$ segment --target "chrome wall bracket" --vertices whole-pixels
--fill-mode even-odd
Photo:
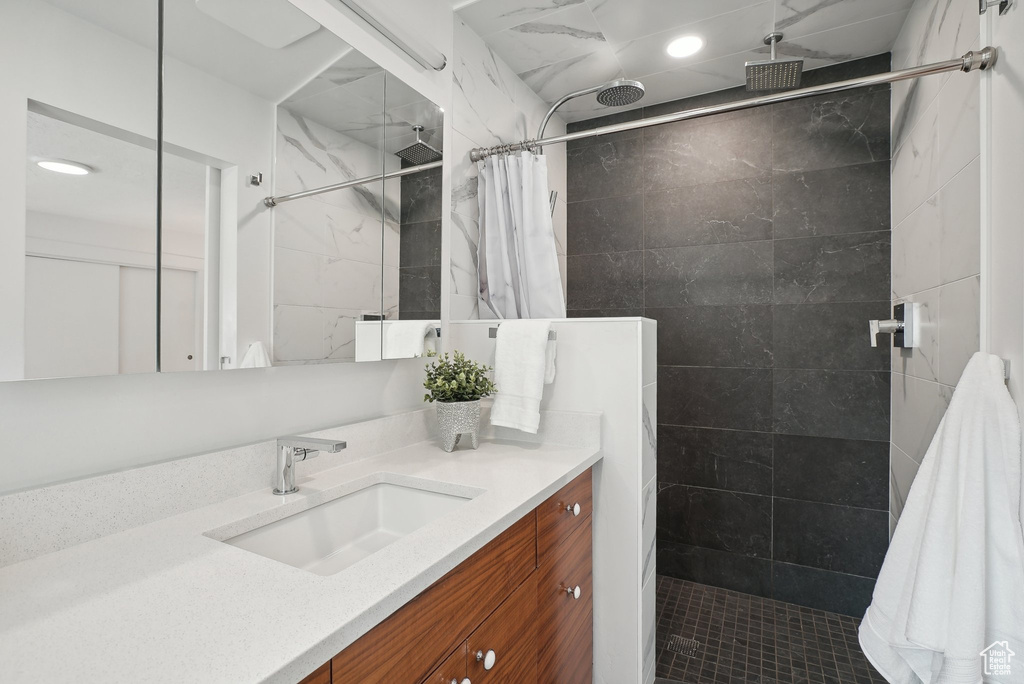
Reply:
[[[893,318],[886,320],[869,320],[870,343],[872,347],[878,347],[877,334],[893,334],[893,347],[902,348],[911,348],[919,346],[919,304],[910,302],[893,305]]]
[[[983,15],[987,13],[988,9],[994,7],[998,6],[998,11],[999,15],[1005,15],[1011,8],[1014,4],[1014,0],[979,0],[979,14]]]

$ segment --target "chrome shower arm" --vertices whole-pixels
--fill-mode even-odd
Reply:
[[[565,95],[553,104],[546,114],[541,123],[537,134],[536,139],[542,138],[547,125],[550,119],[554,114],[557,109],[568,101],[575,98],[597,92],[603,88],[606,84],[601,84],[596,86],[576,91]]]

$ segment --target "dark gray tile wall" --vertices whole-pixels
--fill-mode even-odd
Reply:
[[[439,319],[441,306],[441,226],[442,170],[438,168],[401,177],[400,253],[399,260],[399,318],[413,320]]]
[[[647,316],[659,321],[658,573],[859,617],[867,605],[888,541],[889,349],[869,347],[867,320],[887,315],[890,293],[889,88],[873,88],[577,141],[568,145],[568,304],[570,316]],[[741,88],[570,125],[574,131],[746,97]],[[806,73],[809,85],[889,70],[888,54]]]

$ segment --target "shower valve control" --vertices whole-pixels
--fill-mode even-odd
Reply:
[[[886,320],[869,320],[870,342],[872,347],[878,347],[877,334],[893,334],[893,347],[910,348],[920,346],[917,339],[918,319],[918,303],[909,302],[893,306],[893,318]]]

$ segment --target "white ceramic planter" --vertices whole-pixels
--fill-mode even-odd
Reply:
[[[469,434],[471,438],[472,449],[477,449],[479,442],[478,434],[480,421],[480,400],[460,402],[437,402],[437,413],[439,430],[442,447],[446,452],[451,452],[458,443],[463,434]]]

